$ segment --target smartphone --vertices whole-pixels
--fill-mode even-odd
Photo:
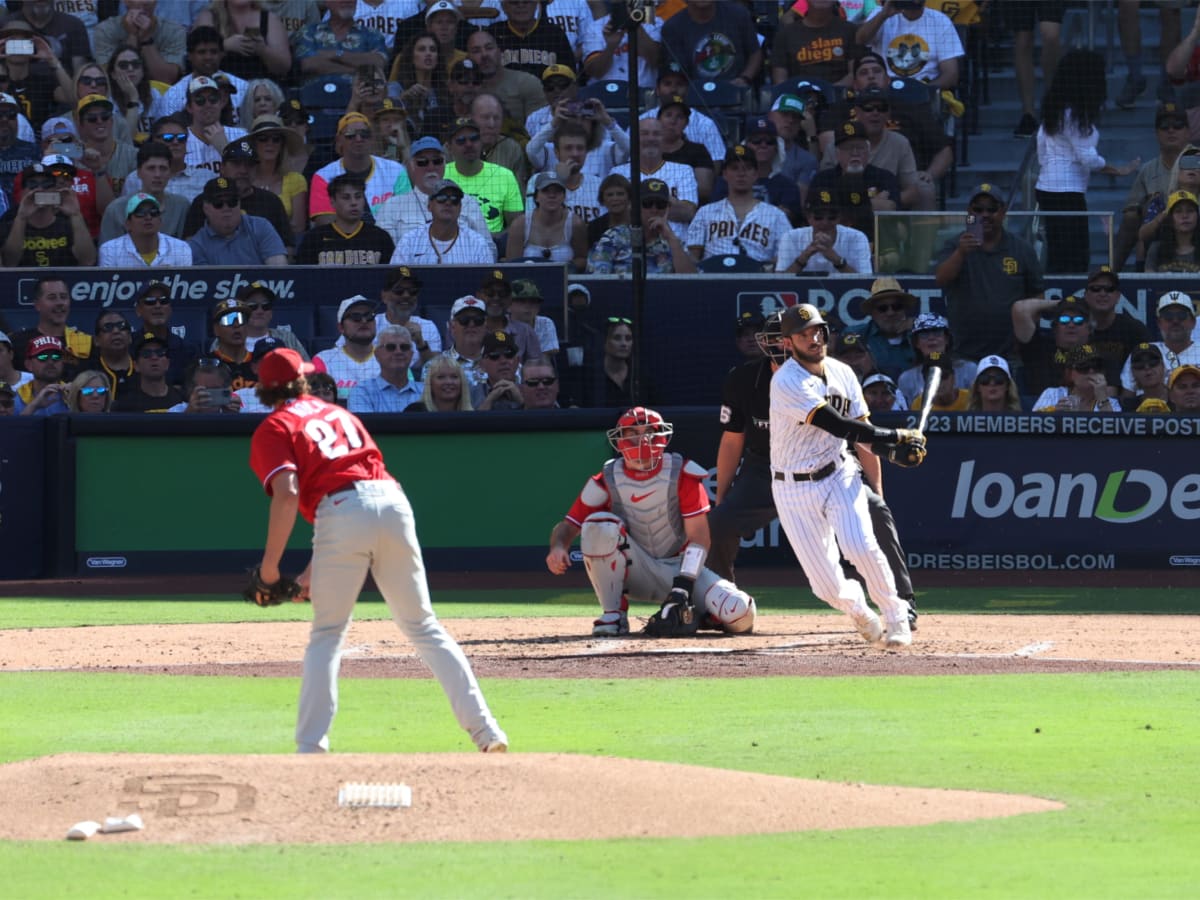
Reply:
[[[9,56],[31,56],[35,55],[36,51],[33,41],[26,39],[10,39],[5,42],[5,54]]]
[[[629,23],[629,15],[627,3],[620,0],[621,1],[609,4],[610,8],[610,23],[613,29],[624,29],[628,27]]]
[[[78,142],[73,140],[68,142],[53,142],[50,146],[50,155],[61,155],[73,160],[77,160],[81,158],[83,154],[83,146]]]
[[[232,390],[229,388],[207,388],[208,399],[208,408],[221,408],[226,406],[231,403],[232,395]]]
[[[983,223],[974,214],[968,214],[965,218],[966,231],[982,243],[983,240]]]
[[[36,191],[34,194],[34,202],[35,206],[43,206],[56,207],[61,206],[62,198],[61,194],[56,191]]]
[[[254,40],[258,40],[262,37],[260,28],[247,28],[243,30],[243,35],[248,38]]]

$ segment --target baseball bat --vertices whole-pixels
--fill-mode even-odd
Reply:
[[[927,371],[920,414],[917,426],[918,431],[924,432],[932,410],[933,400],[940,387],[943,372],[939,365],[931,365]]]

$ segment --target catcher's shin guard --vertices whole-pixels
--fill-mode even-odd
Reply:
[[[721,579],[711,586],[703,595],[703,602],[706,612],[720,623],[723,629],[730,633],[750,633],[753,629],[756,617],[756,607],[754,598],[729,581]]]
[[[624,609],[623,593],[629,560],[627,555],[628,543],[623,521],[610,513],[593,513],[584,520],[581,527],[580,546],[586,571],[602,608],[605,612],[615,612]]]

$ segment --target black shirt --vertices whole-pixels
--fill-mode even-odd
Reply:
[[[528,73],[540,79],[545,68],[557,64],[575,70],[576,63],[569,39],[561,27],[544,19],[539,19],[531,32],[523,36],[516,34],[507,21],[492,24],[486,28],[495,38],[501,54],[501,64],[508,68]]]
[[[1095,329],[1088,341],[1101,356],[1104,362],[1106,378],[1111,385],[1120,384],[1120,373],[1125,361],[1137,344],[1150,341],[1149,333],[1145,325],[1126,313],[1118,313],[1110,326],[1105,329]]]
[[[771,360],[765,357],[760,360],[751,361],[737,366],[730,370],[723,383],[720,413],[720,424],[723,431],[741,434],[745,437],[744,454],[759,457],[766,462],[770,456],[769,415],[770,402]]]
[[[156,397],[146,393],[142,389],[138,378],[119,393],[112,407],[112,412],[145,413],[157,413],[166,412],[169,408],[186,400],[181,391],[173,386],[169,386],[167,393],[164,397]]]
[[[61,213],[56,213],[53,222],[45,228],[37,228],[27,221],[25,226],[24,249],[16,264],[17,267],[48,268],[76,267],[80,265],[73,252],[74,234],[69,218]],[[0,218],[0,245],[7,241],[15,222],[16,210],[15,206]]]
[[[693,141],[685,140],[679,149],[669,152],[664,152],[663,156],[665,160],[682,164],[694,169],[701,168],[714,169],[714,163],[709,152],[703,145]]]
[[[331,223],[310,229],[303,237],[296,254],[295,263],[303,265],[358,266],[388,264],[395,249],[394,242],[388,233],[375,225],[363,223],[350,235],[345,235]]]
[[[891,200],[898,205],[901,191],[897,177],[889,171],[867,164],[861,177],[843,173],[840,166],[820,170],[813,178],[809,186],[810,196],[814,191],[826,190],[833,194],[842,212],[842,224],[856,228],[873,240],[874,234],[874,212],[870,200],[876,193],[887,191]]]

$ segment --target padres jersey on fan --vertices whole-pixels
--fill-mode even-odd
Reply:
[[[384,466],[382,456],[371,436],[355,416],[340,407],[307,395],[291,401],[270,415],[256,428],[251,443],[250,464],[269,496],[272,492],[270,482],[278,472],[291,469],[299,475],[299,511],[307,521],[313,522],[318,505],[325,495],[350,486],[356,481],[392,480]]]
[[[792,358],[781,366],[772,379],[770,390],[770,427],[771,466],[779,472],[813,472],[842,457],[847,441],[810,424],[812,414],[821,406],[828,405],[835,411],[849,418],[864,418],[869,414],[859,383],[852,368],[834,359],[824,359],[824,377],[810,373]]]
[[[679,554],[687,542],[682,520],[707,513],[710,504],[702,482],[708,473],[702,467],[674,453],[666,453],[661,466],[653,473],[647,475],[627,469],[621,459],[611,460],[601,472],[589,479],[565,518],[578,527],[593,512],[611,511],[622,518],[631,539],[656,558],[665,558]]]
[[[772,262],[776,259],[780,237],[792,229],[785,213],[773,205],[759,201],[740,221],[733,206],[726,198],[700,207],[689,226],[686,245],[702,247],[702,258],[727,255],[746,255],[759,262]]]

